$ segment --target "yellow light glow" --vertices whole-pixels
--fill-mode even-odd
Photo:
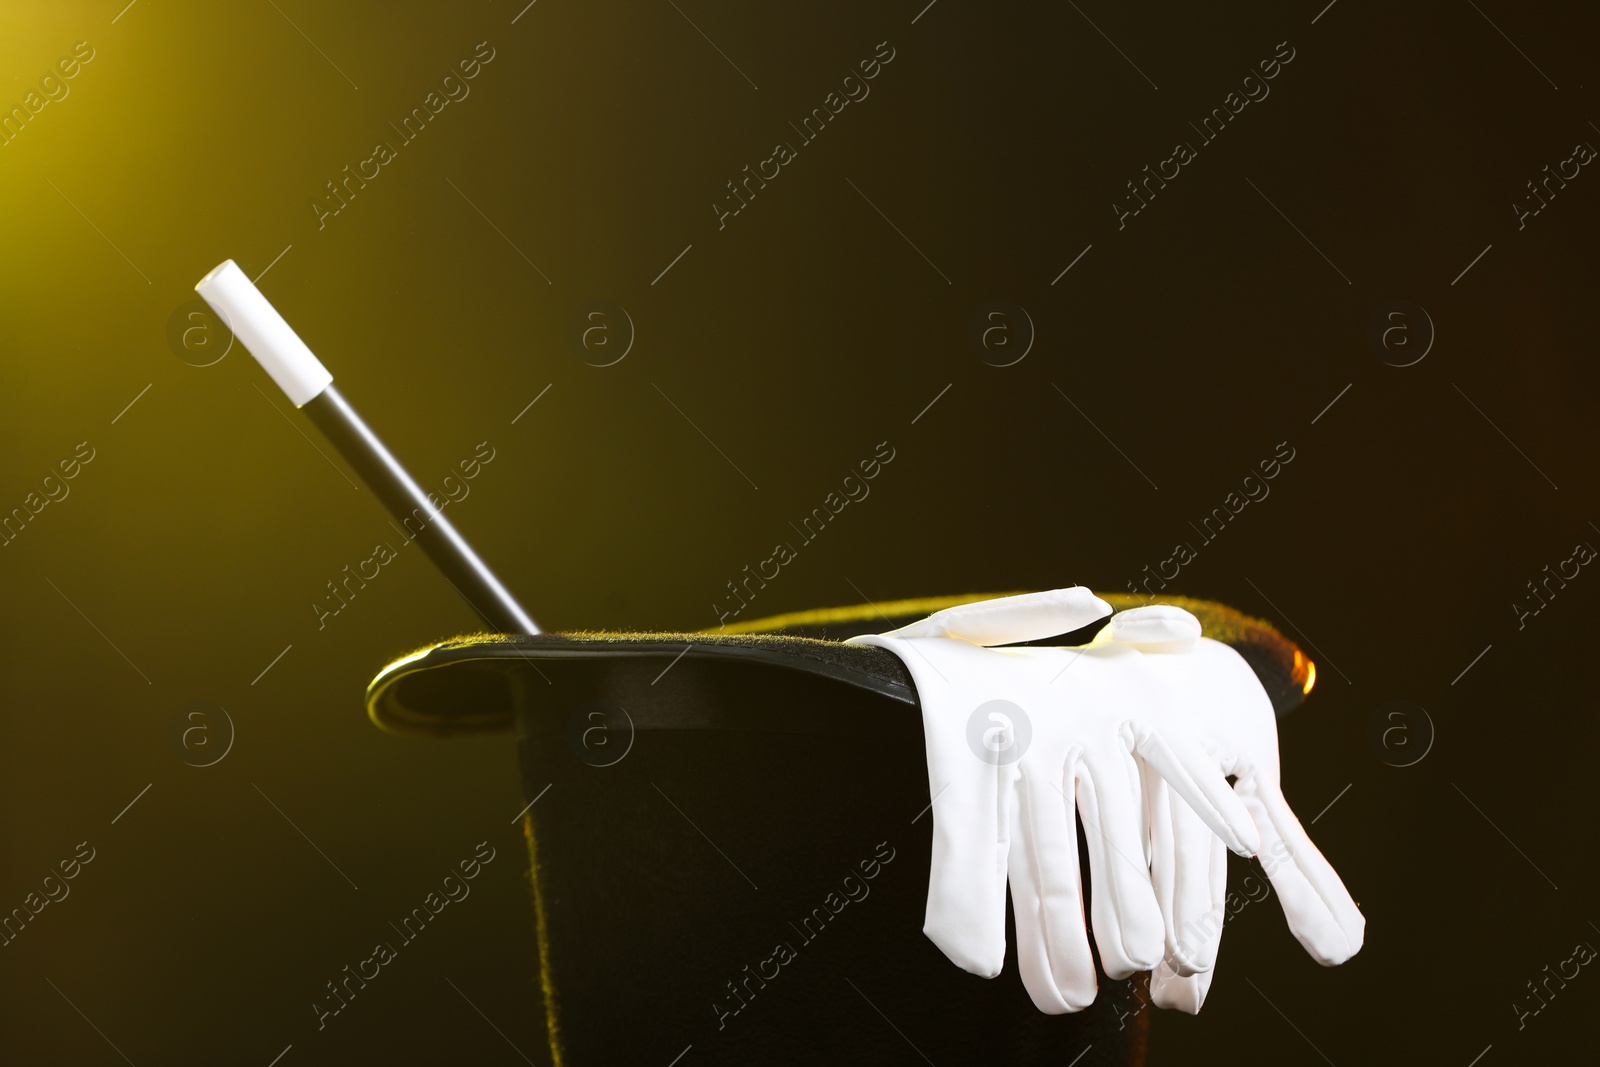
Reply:
[[[1306,659],[1307,675],[1303,690],[1303,694],[1309,694],[1316,681],[1316,670],[1314,662]]]

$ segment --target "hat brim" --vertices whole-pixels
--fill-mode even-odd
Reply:
[[[844,644],[845,637],[889,630],[942,608],[1008,594],[969,594],[794,613],[697,633],[572,632],[531,635],[472,634],[429,645],[389,664],[371,681],[365,698],[370,719],[385,731],[404,735],[434,737],[510,732],[517,710],[532,710],[549,701],[568,711],[575,701],[594,700],[625,708],[635,730],[712,729],[825,730],[849,726],[830,710],[847,707],[859,715],[862,703],[904,713],[918,706],[914,684],[896,655],[882,648]],[[1269,624],[1212,601],[1173,597],[1159,600],[1182,607],[1199,617],[1204,635],[1230,645],[1243,656],[1261,680],[1280,717],[1303,701],[1315,679],[1315,667],[1297,647]],[[806,690],[806,715],[775,714],[769,693],[782,686]],[[1105,619],[1081,630],[1029,644],[1085,644]],[[1101,594],[1118,611],[1145,603],[1135,597]]]

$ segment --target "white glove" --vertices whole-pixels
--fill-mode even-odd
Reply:
[[[1229,646],[1199,636],[1200,624],[1188,612],[1166,604],[1118,613],[1094,644],[1141,650],[1140,668],[1167,681],[1180,705],[1180,714],[1191,721],[1226,773],[1236,776],[1236,791],[1258,829],[1262,846],[1260,861],[1278,895],[1292,933],[1319,963],[1330,966],[1342,963],[1360,950],[1365,922],[1340,879],[1309,838],[1281,794],[1275,716],[1271,703],[1250,666]],[[1226,856],[1221,842],[1187,804],[1173,795],[1156,775],[1146,774],[1146,797],[1151,813],[1151,867],[1154,887],[1165,918],[1167,955],[1152,975],[1152,996],[1157,1005],[1197,1013],[1209,988],[1226,910]]]
[[[1127,647],[986,649],[963,637],[1017,642],[1067,632],[1110,614],[1110,607],[1083,588],[963,605],[891,634],[853,638],[897,653],[914,678],[923,714],[933,811],[934,841],[924,933],[958,966],[989,978],[999,974],[1004,960],[1005,891],[1008,878],[1015,908],[1020,972],[1036,1007],[1051,1014],[1080,1010],[1093,1001],[1097,984],[1084,921],[1074,808],[1081,809],[1090,855],[1096,942],[1106,973],[1117,979],[1159,964],[1166,932],[1150,882],[1141,776],[1130,750],[1135,750],[1239,852],[1251,855],[1258,847],[1251,818],[1188,727],[1169,712],[1173,701],[1158,676],[1137,669],[1142,656]]]

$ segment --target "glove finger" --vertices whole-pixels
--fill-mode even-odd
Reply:
[[[1135,757],[1141,783],[1144,807],[1147,814],[1148,828],[1145,845],[1146,861],[1151,870],[1152,886],[1156,893],[1158,902],[1164,913],[1171,892],[1164,893],[1158,881],[1157,867],[1158,851],[1165,845],[1169,853],[1171,844],[1170,810],[1165,807],[1170,793],[1160,774],[1141,757]],[[1161,869],[1170,879],[1171,865],[1169,856]]]
[[[1216,763],[1197,743],[1185,739],[1169,741],[1159,734],[1148,733],[1136,740],[1136,750],[1193,809],[1230,849],[1244,856],[1254,855],[1260,849],[1260,834],[1250,814],[1228,783]]]
[[[1215,970],[1188,976],[1180,976],[1164,963],[1152,973],[1150,987],[1153,1001],[1158,1007],[1179,1010],[1191,1015],[1198,1014],[1211,985]]]
[[[1221,840],[1212,835],[1210,844],[1211,856],[1209,868],[1212,909],[1218,917],[1219,930],[1210,955],[1210,965],[1204,969],[1204,974],[1214,970],[1217,957],[1220,951],[1221,930],[1225,925],[1229,911],[1227,899],[1228,857],[1229,851]]]
[[[1176,846],[1172,821],[1171,792],[1155,770],[1142,759],[1138,761],[1144,791],[1145,806],[1149,816],[1148,851],[1152,888],[1163,917],[1167,949],[1166,962],[1171,964],[1175,941],[1173,920],[1175,913],[1173,899],[1177,881]]]
[[[1076,770],[1077,797],[1085,830],[1091,869],[1090,896],[1095,941],[1106,975],[1119,980],[1138,970],[1149,970],[1161,962],[1165,928],[1145,862],[1144,837],[1147,825],[1137,767],[1130,753],[1115,743],[1085,753]]]
[[[1112,639],[1139,649],[1163,652],[1186,652],[1202,634],[1202,625],[1193,614],[1177,606],[1160,604],[1128,609],[1114,615],[1108,625]]]
[[[1365,921],[1340,878],[1307,835],[1277,787],[1251,779],[1240,780],[1238,791],[1242,800],[1255,816],[1263,836],[1262,864],[1280,899],[1290,930],[1314,959],[1326,966],[1340,964],[1358,952],[1363,942]]]
[[[989,979],[1000,974],[1005,957],[1006,872],[1014,799],[1015,767],[977,764],[976,770],[969,767],[938,794],[932,806],[933,838],[924,932],[954,964]]]
[[[1152,883],[1166,924],[1167,956],[1151,973],[1150,988],[1152,1001],[1157,1007],[1197,1014],[1213,977],[1209,970],[1196,974],[1180,974],[1177,970],[1182,954],[1178,948],[1179,939],[1175,931],[1184,929],[1173,901],[1178,881],[1178,849],[1173,815],[1187,806],[1146,762],[1140,760],[1141,775],[1146,785],[1146,801],[1150,814],[1150,843]],[[1220,838],[1206,830],[1206,836],[1222,854],[1224,865],[1226,853]],[[1211,886],[1214,897],[1216,888],[1214,878]],[[1189,811],[1189,819],[1199,818]]]
[[[1173,866],[1170,896],[1165,902],[1167,953],[1164,963],[1179,977],[1209,972],[1215,964],[1226,913],[1226,879],[1227,849],[1185,801],[1169,791],[1165,797],[1168,806],[1167,821],[1172,843],[1164,850]]]
[[[1083,1010],[1093,1002],[1097,989],[1095,967],[1088,941],[1080,878],[1077,835],[1071,789],[1063,789],[1065,766],[1056,765],[1052,780],[1025,774],[1019,783],[1016,827],[1013,833],[1009,865],[1019,968],[1025,987],[1038,1009],[1051,1015]]]
[[[1075,587],[1022,594],[957,605],[939,610],[922,619],[883,635],[905,638],[932,637],[955,637],[978,645],[991,646],[1041,639],[1068,633],[1112,614],[1113,608],[1085,587]]]

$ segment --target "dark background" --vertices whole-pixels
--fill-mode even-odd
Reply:
[[[84,440],[95,459],[0,552],[6,684],[0,755],[0,908],[16,907],[83,840],[96,858],[0,955],[0,1059],[47,1064],[256,1063],[462,1060],[515,1063],[539,1049],[535,954],[511,740],[427,742],[383,735],[362,716],[362,686],[391,657],[476,623],[448,585],[409,549],[321,631],[311,604],[388,533],[383,512],[241,349],[211,366],[167,337],[196,280],[230,256],[259,283],[419,480],[432,488],[486,439],[496,454],[449,513],[545,627],[706,628],[732,580],[885,440],[898,457],[745,615],[894,597],[1086,584],[1117,592],[1187,539],[1200,549],[1168,591],[1217,598],[1276,622],[1318,662],[1319,686],[1281,728],[1286,794],[1367,915],[1367,947],[1343,968],[1320,969],[1293,943],[1274,904],[1246,909],[1230,927],[1213,990],[1201,1016],[1158,1015],[1152,1062],[1209,1062],[1257,1051],[1279,1062],[1525,1062],[1583,1052],[1600,985],[1587,967],[1534,1016],[1526,983],[1600,937],[1594,848],[1592,651],[1599,580],[1585,568],[1536,616],[1526,583],[1600,537],[1593,452],[1597,177],[1588,166],[1519,231],[1512,205],[1541,170],[1600,140],[1593,8],[1495,2],[1175,5],[567,3],[350,4],[110,2],[9,4],[0,24],[0,84],[15,103],[83,39],[95,56],[0,154],[0,507],[15,508]],[[321,1034],[307,1005],[480,840],[499,850],[472,893]],[[710,205],[883,40],[894,61],[723,230]],[[1285,40],[1294,61],[1123,230],[1111,204]],[[568,337],[587,305],[622,305],[638,337],[620,364],[591,367]],[[1296,458],[1212,545],[1190,528],[1285,440]],[[389,130],[484,40],[495,57],[413,144]],[[225,760],[195,769],[174,738],[192,701],[226,709],[237,734]],[[1037,336],[1025,359],[972,346],[968,324],[993,299],[1025,307]],[[311,201],[384,138],[399,156],[320,229]],[[1403,320],[1409,348],[1374,346],[1368,322],[1399,300],[1422,306]],[[1391,700],[1412,702],[1387,748],[1368,734]]]

